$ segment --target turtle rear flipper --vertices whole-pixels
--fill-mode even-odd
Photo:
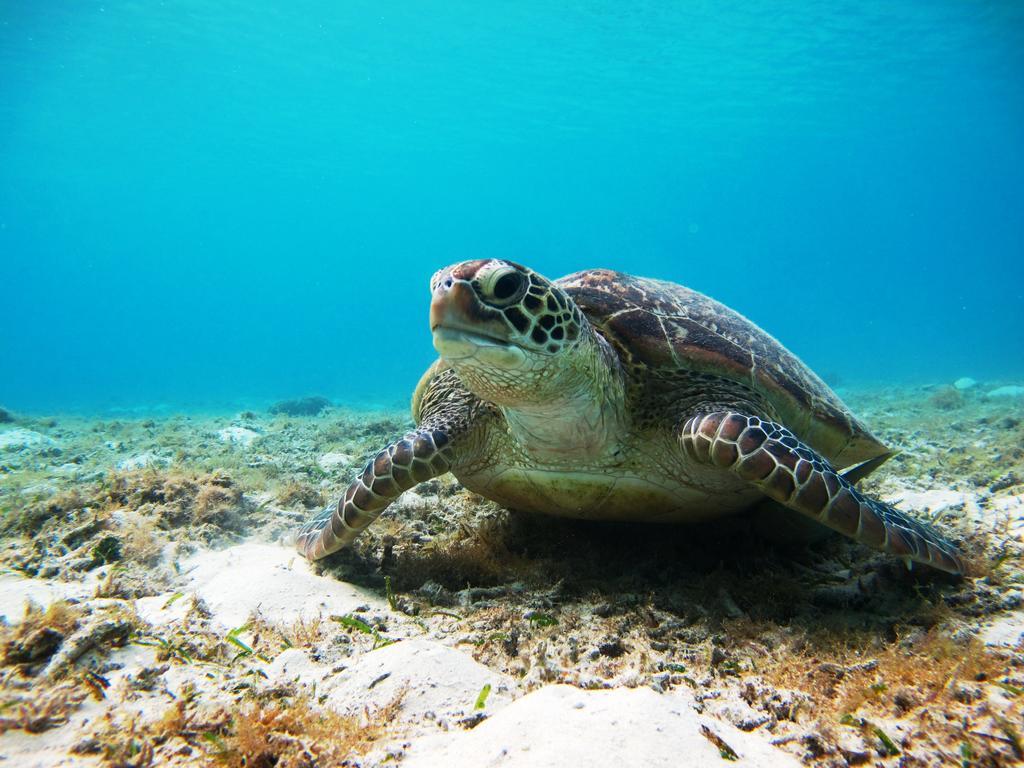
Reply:
[[[894,456],[894,452],[887,452],[878,456],[847,468],[842,471],[840,475],[851,484],[854,485],[873,472],[884,463]]]
[[[868,546],[954,574],[962,574],[965,568],[957,549],[936,531],[896,508],[865,496],[845,477],[837,472],[829,462],[799,440],[784,426],[749,415],[723,410],[693,416],[684,423],[679,434],[681,445],[690,459],[730,470],[759,489],[770,498]]]

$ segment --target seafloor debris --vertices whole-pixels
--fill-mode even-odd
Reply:
[[[269,409],[269,413],[291,416],[317,416],[330,407],[331,403],[327,398],[320,396],[308,396],[302,398],[280,401],[272,405]]]
[[[353,470],[408,424],[404,413],[358,413],[335,408],[309,419],[182,417],[113,421],[19,418],[19,427],[0,432],[0,491],[0,602],[7,621],[0,631],[0,731],[27,730],[38,753],[97,755],[109,765],[222,763],[300,765],[358,760],[362,766],[431,760],[434,738],[481,733],[516,735],[510,702],[559,682],[586,690],[650,688],[678,706],[683,699],[741,759],[748,738],[811,765],[1004,765],[1020,759],[1024,681],[1024,401],[984,396],[994,384],[962,389],[954,409],[932,400],[935,389],[844,392],[852,407],[901,453],[865,483],[871,493],[941,521],[974,563],[971,577],[960,581],[897,563],[837,536],[812,544],[765,541],[743,517],[703,527],[600,524],[510,513],[466,491],[449,478],[423,484],[396,504],[346,552],[311,568],[284,547],[246,543],[285,541],[308,511],[337,497]],[[261,435],[244,451],[215,437],[228,423]],[[0,740],[0,753],[20,765],[26,742]],[[414,703],[425,690],[445,693],[426,710]],[[145,454],[161,458],[132,470],[124,460]],[[24,613],[20,595],[29,594],[41,605]],[[719,748],[693,730],[716,759]]]

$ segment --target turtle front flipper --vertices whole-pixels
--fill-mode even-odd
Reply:
[[[337,503],[327,507],[307,522],[299,531],[295,546],[302,555],[311,560],[322,558],[347,546],[404,492],[420,483],[447,473],[457,462],[472,460],[479,441],[473,441],[474,432],[486,422],[488,410],[464,388],[453,372],[434,365],[418,386],[413,409],[418,425],[416,429],[383,449],[369,462]]]
[[[404,492],[420,483],[448,472],[454,459],[449,435],[443,429],[419,429],[406,435],[379,452],[366,466],[357,479],[351,483],[342,498],[319,513],[301,528],[296,543],[297,550],[310,561],[322,558],[348,545]]]
[[[766,496],[827,526],[878,550],[922,563],[953,574],[963,574],[964,566],[957,549],[935,530],[891,506],[865,496],[833,468],[828,461],[800,441],[784,426],[752,416],[725,410],[694,415],[684,423],[679,432],[680,444],[690,459],[730,470],[762,491]]]

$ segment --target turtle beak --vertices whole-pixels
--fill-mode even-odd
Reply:
[[[482,364],[502,368],[514,368],[521,364],[525,356],[523,351],[506,339],[508,330],[500,315],[480,302],[471,284],[467,280],[458,279],[450,273],[438,275],[432,282],[433,287],[430,311],[430,324],[435,348],[442,357],[452,362],[473,359]]]
[[[433,291],[430,309],[430,325],[432,333],[442,326],[457,326],[468,327],[473,325],[472,317],[476,314],[474,305],[478,303],[469,283],[462,281],[456,281],[450,274],[438,280]]]

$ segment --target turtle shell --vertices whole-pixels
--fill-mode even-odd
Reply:
[[[840,469],[891,454],[848,409],[836,394],[795,355],[741,314],[700,293],[674,283],[600,269],[574,273],[555,282],[578,304],[595,328],[614,346],[626,364],[634,371],[687,370],[727,379],[753,390],[767,400],[786,426]]]

